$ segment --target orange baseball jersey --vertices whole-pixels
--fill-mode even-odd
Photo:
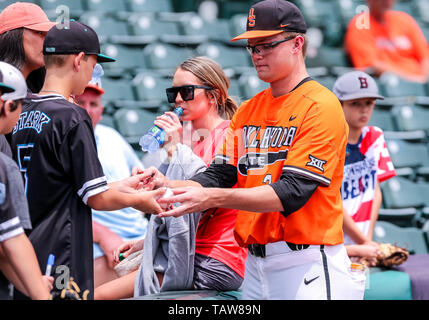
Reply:
[[[286,217],[279,212],[260,213],[239,211],[235,228],[237,241],[242,245],[254,243],[264,244],[283,240],[297,244],[318,244],[335,245],[343,242],[342,226],[343,222],[341,193],[340,194],[348,132],[348,127],[340,103],[333,93],[313,79],[304,83],[290,93],[277,98],[273,98],[270,87],[242,104],[234,116],[229,127],[224,145],[216,157],[215,162],[221,162],[236,166],[237,172],[238,188],[249,188],[273,183],[279,180],[283,172],[291,172],[314,180],[320,183],[316,190],[304,206]]]

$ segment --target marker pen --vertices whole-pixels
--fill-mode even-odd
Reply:
[[[51,274],[52,268],[54,264],[55,258],[56,257],[52,254],[50,254],[48,260],[45,273],[46,276],[50,276]]]

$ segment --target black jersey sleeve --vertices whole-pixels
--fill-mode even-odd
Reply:
[[[12,197],[8,183],[7,173],[5,164],[0,160],[0,242],[5,241],[18,235],[24,233],[18,214],[15,210],[15,208],[12,203]]]
[[[230,188],[234,186],[237,182],[237,169],[235,166],[227,164],[218,164],[213,162],[206,170],[193,176],[190,180],[195,181],[199,183],[204,187],[223,188]]]
[[[306,177],[301,175],[295,174],[288,172],[284,172],[281,176],[277,182],[270,184],[280,199],[282,203],[284,209],[281,213],[286,217],[292,213],[298,210],[305,205],[319,185],[319,182]]]
[[[95,139],[90,121],[85,120],[78,123],[68,131],[60,151],[61,164],[63,164],[65,171],[69,173],[79,196],[86,205],[88,198],[104,191],[108,190],[107,181],[98,158]]]

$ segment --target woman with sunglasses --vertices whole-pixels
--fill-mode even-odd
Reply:
[[[168,177],[185,179],[202,170],[213,161],[217,147],[223,144],[224,136],[237,106],[233,99],[228,96],[229,80],[217,63],[207,57],[195,57],[184,61],[175,72],[172,87],[166,90],[168,101],[183,108],[183,114],[180,119],[172,112],[167,112],[154,122],[166,132],[168,138],[163,147],[168,154],[168,161],[160,165],[158,160],[157,167]],[[195,245],[195,256],[190,286],[179,288],[185,290],[189,289],[227,291],[236,290],[240,287],[244,276],[244,264],[248,250],[240,247],[235,240],[233,232],[237,211],[229,209],[215,208],[207,210],[204,214],[195,213],[196,222],[200,218],[198,225],[194,244],[181,243],[177,252],[172,253],[170,246],[169,260],[175,255],[180,256],[189,253],[185,251]],[[117,299],[150,293],[141,288],[140,282],[145,275],[141,272],[135,271],[95,289],[95,299]],[[120,254],[125,257],[143,248],[143,241],[130,243],[125,243],[116,250],[115,258],[118,263]],[[169,281],[166,274],[175,275],[175,279],[187,277],[181,269],[165,272],[166,277],[162,280],[162,275],[158,274],[159,286],[162,290],[162,283]],[[144,245],[149,246],[150,231],[149,229]],[[156,217],[152,216],[149,228],[154,226]],[[177,218],[169,218],[174,223],[179,224]],[[148,256],[143,256],[143,264]],[[196,231],[190,229],[190,234]],[[145,252],[152,251],[146,248]],[[136,282],[136,291],[133,290]],[[180,120],[184,123],[183,127]]]

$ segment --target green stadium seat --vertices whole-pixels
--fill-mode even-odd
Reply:
[[[315,80],[330,90],[332,90],[334,84],[336,80],[336,77],[329,76],[326,76],[322,77],[313,77],[314,79]]]
[[[386,73],[379,77],[380,90],[385,97],[391,97],[396,98],[394,97],[426,96],[426,92],[425,85],[421,83],[414,82],[408,81],[394,74],[386,74]]]
[[[254,72],[246,72],[248,73],[243,73],[238,79],[242,94],[243,94],[243,99],[249,99],[261,91],[262,91],[268,88],[269,84],[259,79],[256,73]]]
[[[405,12],[412,16],[416,16],[415,15],[413,8],[413,7],[409,1],[395,1],[395,6],[394,4],[393,10]]]
[[[385,208],[403,208],[414,207],[414,208],[423,207],[426,195],[422,194],[422,189],[417,183],[402,177],[395,177],[383,182],[380,186],[382,191]]]
[[[161,76],[157,73],[143,72],[136,76],[133,80],[133,85],[135,88],[137,99],[143,102],[145,107],[150,108],[157,109],[163,105],[168,103],[165,89],[172,86],[172,80]]]
[[[372,115],[369,122],[369,125],[376,126],[383,130],[384,131],[392,131],[396,130],[392,115],[390,110],[385,110],[379,109],[376,107],[373,111]]]
[[[135,95],[131,80],[125,79],[115,79],[104,77],[102,80],[102,86],[105,91],[103,97],[103,101],[105,101],[105,104],[113,104],[117,108],[135,108],[138,104]]]
[[[336,75],[345,71],[343,70],[351,69],[347,56],[343,48],[328,47],[324,45],[313,51],[308,51],[306,58],[306,63],[307,67],[311,68],[318,67],[324,67],[329,69],[332,74]]]
[[[145,57],[146,66],[148,69],[155,70],[165,76],[172,76],[174,72],[181,63],[185,60],[195,55],[193,51],[185,47],[169,45],[160,42],[156,43],[153,43],[146,46],[143,51],[144,59]]]
[[[111,76],[123,77],[125,73],[135,74],[141,69],[145,69],[145,60],[143,54],[143,50],[139,47],[129,46],[117,44],[107,43],[102,46],[101,52],[111,57],[116,59],[116,61],[112,63],[107,63],[103,65],[105,72]]]
[[[347,26],[351,19],[363,9],[368,8],[367,4],[365,0],[335,0],[336,6],[339,10],[340,17],[341,17],[343,25]],[[357,9],[362,9],[360,10]]]
[[[345,27],[341,16],[337,8],[337,4],[333,1],[302,0],[296,0],[295,2],[299,8],[300,8],[309,27],[318,27],[323,31],[324,37],[324,45],[331,46],[341,46],[343,39]]]
[[[128,0],[128,4],[130,11],[135,12],[170,12],[174,11],[170,0],[143,0],[145,1],[139,0]]]
[[[120,42],[121,38],[126,39],[130,32],[129,31],[127,22],[118,20],[114,18],[109,16],[102,12],[84,12],[80,17],[79,21],[89,26],[94,29],[99,37],[101,43],[115,40],[115,42]]]
[[[196,14],[187,19],[183,20],[181,23],[184,34],[190,36],[205,36],[207,40],[212,41],[217,41],[229,43],[233,37],[231,33],[229,20],[225,19],[217,19],[213,21],[207,21],[198,15]]]
[[[74,18],[78,18],[85,10],[81,1],[71,0],[40,0],[39,5],[45,12],[49,17],[53,17],[63,13],[60,6],[66,6],[69,11],[70,17]],[[37,0],[32,2],[37,3]],[[57,11],[58,8],[58,13]]]
[[[88,10],[90,11],[99,12],[103,12],[116,13],[121,12],[128,11],[128,8],[126,4],[126,1],[108,0],[85,0],[86,5]]]
[[[247,14],[243,14],[239,13],[241,14],[236,14],[230,18],[230,24],[231,36],[234,37],[245,32],[246,30],[247,19],[248,15]],[[230,44],[238,46],[243,46],[243,47],[247,44],[247,40],[237,40],[239,41],[230,42]]]
[[[300,9],[303,15],[308,26],[314,26],[319,27],[324,25],[330,18],[334,17],[334,19],[338,19],[337,12],[334,2],[330,1],[305,0],[295,0],[294,2]]]
[[[239,83],[237,79],[232,78],[231,80],[230,78],[230,87],[228,91],[229,96],[230,96],[239,104],[243,101],[243,97]]]
[[[398,129],[404,131],[411,131],[422,130],[427,132],[429,129],[429,109],[427,108],[415,105],[402,105],[393,107],[392,114]]]
[[[153,122],[156,118],[157,114],[146,110],[140,109],[118,109],[113,116],[115,125],[117,129],[131,145],[137,145],[141,137],[141,136],[145,134],[153,124]]]
[[[196,48],[196,52],[200,55],[206,56],[214,60],[220,64],[223,69],[229,69],[233,71],[228,72],[228,76],[232,77],[236,74],[239,74],[253,70],[253,67],[250,56],[244,48],[230,47],[225,45],[221,43],[213,42],[208,42],[200,45]]]
[[[249,9],[252,5],[261,0],[237,0],[233,1],[229,0],[219,0],[215,2],[217,2],[219,7],[219,17],[228,19],[237,14],[248,13]],[[181,0],[177,0],[175,1],[179,1]]]
[[[429,165],[429,156],[428,149],[425,143],[417,143],[399,139],[386,139],[386,143],[393,163],[395,168],[407,167],[411,167],[416,168],[422,166]]]
[[[102,117],[99,123],[99,124],[103,124],[103,125],[111,127],[115,129],[116,129],[115,126],[114,121],[112,116],[105,113],[103,113]]]
[[[133,35],[142,36],[153,36],[157,38],[163,35],[173,35],[175,36],[180,35],[180,32],[178,24],[174,22],[160,21],[155,18],[154,14],[149,13],[141,13],[132,15],[129,19],[129,22]]]
[[[413,16],[417,17],[425,23],[429,23],[429,2],[426,0],[413,0],[412,3],[412,5],[416,14]]]
[[[399,227],[391,223],[384,221],[377,221],[374,230],[373,241],[385,243],[391,243],[407,249],[412,254],[425,254],[429,253],[423,230],[418,228],[412,227],[405,228],[403,227]]]
[[[207,39],[203,36],[187,36],[181,34],[179,23],[173,20],[174,21],[163,20],[156,18],[154,13],[136,13],[129,16],[128,21],[131,30],[131,34],[135,36],[135,44],[149,44],[157,41],[174,44],[181,44],[196,45]]]
[[[11,4],[18,2],[15,0],[0,0],[0,11],[1,11],[5,8]],[[31,0],[33,1],[29,0],[31,1],[24,1],[22,2],[27,2],[34,3],[38,5],[40,5],[38,0]]]
[[[413,227],[418,225],[421,221],[421,211],[413,207],[396,209],[388,209],[383,207],[379,209],[378,221],[385,221],[393,224],[400,227]]]

